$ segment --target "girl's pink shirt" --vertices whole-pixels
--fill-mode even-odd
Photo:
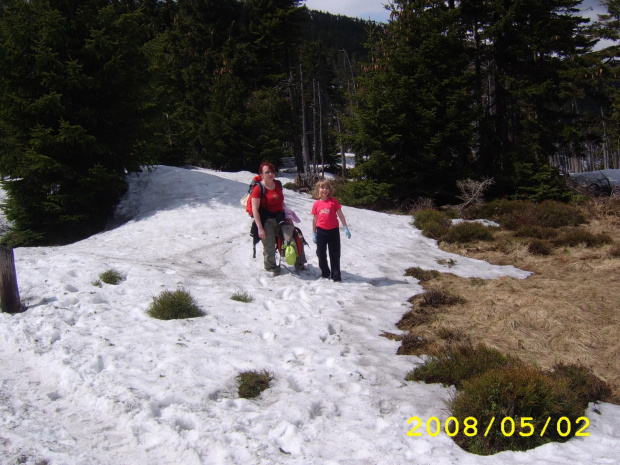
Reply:
[[[326,200],[316,200],[312,208],[312,215],[316,215],[316,226],[322,229],[326,229],[327,230],[337,228],[339,227],[337,211],[341,209],[341,205],[337,199],[333,197]]]

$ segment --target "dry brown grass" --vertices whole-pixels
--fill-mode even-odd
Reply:
[[[584,227],[596,234],[607,233],[615,243],[589,249],[584,246],[554,248],[550,255],[534,255],[528,251],[527,241],[508,232],[497,232],[495,241],[456,245],[442,244],[442,248],[448,251],[502,265],[513,265],[524,270],[532,271],[533,275],[523,280],[504,277],[496,280],[465,279],[446,273],[427,285],[439,284],[465,300],[455,305],[433,310],[433,317],[423,313],[423,318],[404,318],[398,327],[427,342],[424,347],[416,347],[412,353],[432,353],[440,350],[455,340],[483,343],[545,369],[551,369],[556,363],[579,363],[591,368],[595,375],[608,382],[614,392],[616,402],[620,401],[620,282],[620,258],[613,252],[620,242],[620,217],[610,213],[605,206],[590,206],[586,211],[590,217],[590,223]],[[414,306],[411,312],[427,313]]]

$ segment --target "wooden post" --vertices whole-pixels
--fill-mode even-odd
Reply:
[[[0,301],[1,311],[8,313],[16,313],[21,310],[21,306],[16,274],[13,249],[0,244]]]

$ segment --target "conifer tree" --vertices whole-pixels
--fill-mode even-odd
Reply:
[[[606,46],[589,54],[593,59],[592,65],[585,76],[591,90],[594,94],[592,98],[599,106],[592,109],[587,116],[587,128],[589,139],[597,143],[588,145],[587,153],[579,153],[586,163],[579,163],[586,169],[607,169],[620,168],[620,46],[616,45],[620,37],[620,0],[602,0],[602,4],[608,12],[599,16],[598,21],[592,26],[592,32],[595,38],[605,40]]]
[[[479,125],[476,165],[478,173],[497,178],[496,193],[513,194],[537,198],[566,198],[567,192],[563,189],[557,171],[550,168],[550,157],[562,146],[576,142],[578,116],[572,103],[574,99],[584,95],[579,81],[585,65],[583,58],[593,44],[584,34],[583,26],[586,21],[576,13],[579,0],[493,0],[482,2],[463,0],[461,4],[463,19],[470,29],[475,40],[476,95],[481,113]]]
[[[422,196],[446,199],[455,185],[455,179],[467,176],[473,126],[472,122],[471,77],[465,32],[460,23],[457,10],[438,0],[394,1],[393,19],[379,36],[371,40],[371,61],[366,65],[358,87],[359,105],[353,123],[355,127],[354,145],[357,152],[369,157],[357,170],[358,177],[392,183],[394,197],[401,200]]]
[[[8,196],[5,211],[7,218],[13,222],[13,239],[18,243],[64,241],[81,237],[101,228],[125,188],[124,175],[139,168],[142,161],[136,149],[144,119],[148,66],[142,48],[149,34],[136,3],[111,0],[85,0],[77,3],[55,0],[3,0],[0,9],[0,169]]]

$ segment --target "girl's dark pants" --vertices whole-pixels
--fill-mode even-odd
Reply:
[[[316,252],[318,257],[319,263],[323,278],[330,278],[335,281],[341,281],[340,260],[341,249],[339,228],[335,228],[327,230],[317,227],[317,243]],[[327,259],[327,252],[329,249],[329,265]],[[331,265],[331,274],[330,271],[330,263]]]

